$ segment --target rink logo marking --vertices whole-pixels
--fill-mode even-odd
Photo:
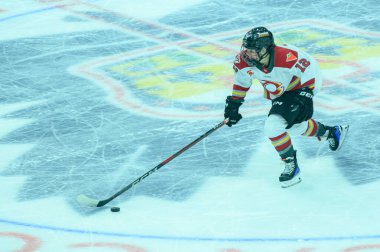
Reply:
[[[102,83],[102,78],[97,75],[98,83],[106,85],[114,86],[110,89],[115,93],[114,97],[118,97],[115,102],[122,107],[133,110],[137,108],[138,111],[151,116],[167,118],[197,118],[197,115],[190,115],[188,110],[178,110],[174,115],[171,113],[163,113],[163,110],[168,109],[162,106],[161,111],[157,111],[157,104],[154,106],[147,106],[143,103],[136,101],[136,103],[128,101],[122,96],[125,92],[126,87],[123,84],[117,87],[112,83]],[[380,33],[362,30],[323,20],[309,20],[307,19],[302,21],[291,21],[285,22],[287,26],[291,25],[296,26],[301,26],[308,22],[313,26],[326,28],[326,24],[328,23],[327,29],[334,30],[339,29],[340,32],[350,34],[358,34],[370,37],[380,38]],[[213,45],[220,46],[221,42],[211,39],[213,36],[205,37],[201,37],[195,34],[191,34],[171,26],[144,20],[133,18],[137,21],[156,28],[170,31],[179,34],[193,42],[207,42]],[[378,113],[376,109],[370,109],[368,105],[373,105],[373,101],[378,104],[379,99],[376,97],[368,97],[357,102],[355,101],[348,103],[358,108],[367,109],[369,108],[373,113]],[[67,9],[68,5],[57,5],[11,16],[0,19],[0,21],[3,21],[18,17],[34,14],[59,8]],[[200,107],[205,111],[210,110],[209,106],[195,104],[191,109],[193,112],[198,114],[200,119],[219,117],[219,113],[210,111],[212,115],[209,113],[202,115],[198,109]],[[326,111],[339,111],[343,112],[350,108],[346,106],[330,106],[324,102],[318,105],[325,108]],[[369,72],[357,63],[355,67],[359,65],[360,71],[354,70],[354,73],[349,75],[344,76],[344,78],[348,78],[352,76],[356,73],[362,75]],[[180,48],[188,50],[186,46],[190,41],[183,41],[171,43],[180,47]],[[85,5],[104,11],[110,11],[108,10],[96,5],[86,3]],[[280,23],[274,23],[269,26],[275,28],[280,28],[284,26],[284,22]],[[264,109],[262,108],[257,111],[249,111],[256,115],[263,113]],[[122,18],[123,14],[117,13],[111,10],[111,14]],[[327,81],[327,85],[340,85],[335,81]],[[153,36],[139,33],[142,36],[147,36],[151,39],[157,39]],[[231,50],[231,46],[225,43],[224,49]],[[126,29],[130,32],[129,27],[121,27]],[[235,33],[230,33],[231,36],[236,35],[236,31]],[[123,15],[126,19],[131,17]],[[89,17],[93,19],[100,19],[95,17]],[[144,109],[140,110],[138,109],[144,106]],[[79,12],[73,11],[77,14],[81,14]],[[351,62],[342,62],[346,64]],[[103,22],[107,20],[99,20]],[[246,30],[245,29],[240,31],[242,32]],[[247,114],[248,118],[251,115]],[[161,102],[160,104],[166,104]]]
[[[59,5],[29,12],[23,15],[37,13],[46,10],[60,8],[73,12],[75,14],[85,16],[90,19],[111,24],[123,29],[130,33],[147,38],[147,39],[161,44],[168,40],[150,34],[135,30],[127,25],[110,22],[109,18],[116,17],[120,19],[125,18],[132,19],[144,25],[154,28],[171,32],[179,35],[187,39],[168,43],[166,48],[176,47],[184,51],[199,57],[214,58],[215,60],[224,61],[219,55],[209,55],[203,51],[188,47],[193,43],[205,42],[209,46],[220,47],[234,54],[233,45],[236,42],[225,42],[215,39],[217,37],[221,38],[219,34],[208,36],[201,36],[184,31],[175,27],[151,21],[140,19],[105,9],[94,4],[84,3],[76,3],[82,4],[88,7],[97,9],[103,13],[110,13],[107,17],[92,15],[80,11],[70,10],[69,5]],[[143,113],[148,116],[169,119],[171,118],[198,119],[220,118],[220,112],[214,110],[215,104],[199,104],[195,103],[187,108],[183,109],[176,107],[174,112],[165,107],[166,102],[161,101],[150,104],[146,104],[137,100],[127,100],[131,97],[124,97],[128,88],[122,83],[102,82],[103,78],[99,75],[93,74],[92,79],[99,84],[105,86],[110,85],[111,88],[107,87],[112,92],[109,97],[114,97],[113,103],[123,108],[140,113]],[[380,37],[379,33],[359,29],[323,20],[306,19],[299,21],[290,21],[279,23],[274,23],[268,26],[275,29],[281,29],[286,24],[286,28],[293,27],[303,27],[308,24],[313,27],[317,27],[333,31],[339,30],[340,33],[347,34],[358,34],[369,37],[376,38]],[[374,108],[379,102],[379,97],[375,97],[371,96],[357,101],[348,101],[346,98],[342,99],[341,106],[329,106],[328,102],[324,101],[319,104],[325,113],[343,113],[355,107],[355,108],[368,110],[376,114],[380,113]],[[342,61],[341,65],[343,66],[347,64],[354,68],[358,66],[357,70],[353,69],[353,72],[362,76],[369,71],[359,64],[354,65],[349,62]],[[261,106],[250,107],[247,116],[264,114],[265,109]],[[160,94],[149,94],[147,87],[149,79],[139,80],[140,91],[146,90],[148,96],[154,97]],[[213,92],[226,88],[226,84],[217,87],[218,79],[208,80],[203,84],[215,85]],[[224,70],[217,73],[209,73],[213,76],[221,75],[220,79],[225,81],[229,78],[223,75]],[[326,84],[338,86],[343,84],[334,80],[328,80]],[[225,35],[236,36],[236,33],[245,31],[247,29],[241,30],[223,34]],[[167,88],[168,85],[158,83],[156,89]],[[177,83],[174,81],[160,78],[168,83]],[[340,77],[348,80],[353,74]],[[174,86],[173,90],[179,94]],[[193,93],[187,92],[187,96]],[[89,72],[83,69],[85,73]],[[81,76],[86,78],[85,74]],[[204,94],[209,91],[203,91]],[[161,90],[161,94],[165,91]]]
[[[128,70],[128,66],[133,69],[133,61],[142,62],[140,51],[138,49],[133,55],[132,51],[128,56],[122,54],[104,57],[92,64],[88,63],[77,66],[77,72],[81,77],[92,80],[100,86],[118,86],[117,93],[111,95],[118,98],[113,100],[118,105],[132,111],[142,112],[148,116],[171,118],[190,118],[195,116],[188,117],[190,112],[194,112],[199,115],[199,119],[209,117],[203,115],[194,109],[195,105],[189,109],[180,110],[176,113],[167,113],[167,109],[162,102],[159,106],[152,104],[147,104],[146,101],[151,99],[145,99],[143,103],[130,96],[124,97],[122,94],[146,91],[149,97],[160,96],[159,92],[165,92],[161,88],[166,88],[170,92],[170,88],[177,92],[181,91],[181,81],[171,80],[164,76],[156,77],[145,76],[133,71]],[[352,78],[358,78],[358,76],[363,76],[370,71],[364,66],[358,63],[344,59],[339,59],[319,58],[318,60],[329,68],[334,67],[345,67],[350,69],[349,73],[344,73],[337,77],[340,81],[332,80],[328,80],[324,86],[333,85],[338,87],[342,85],[342,82],[350,82]],[[326,113],[333,113],[349,111],[352,107],[364,109],[368,110],[368,105],[374,105],[370,102],[379,98],[372,95],[356,101],[352,101],[348,102],[347,98],[341,97],[341,107],[334,103],[332,107],[327,100],[319,103]],[[124,83],[109,77],[107,82],[104,82],[104,75],[102,71],[97,71],[97,67],[99,69],[105,68],[124,77],[129,79],[128,83],[135,83],[132,89],[137,91],[126,91],[131,88]],[[224,89],[226,85],[221,85],[217,86],[218,80],[214,79],[206,79],[205,84],[209,85],[213,92]],[[160,52],[165,50],[161,48],[154,55],[154,50],[149,51],[152,60],[155,56],[159,60]],[[203,51],[196,51],[203,46],[201,45],[190,48],[196,52],[195,56],[190,54],[189,57],[196,56]],[[207,68],[206,64],[194,69],[195,73],[202,73],[202,68]],[[348,87],[362,91],[365,89],[356,85],[348,85]],[[255,111],[250,109],[251,114],[258,115],[265,109],[262,106],[260,111]],[[169,78],[174,78],[176,74],[179,79],[181,77],[177,71]],[[187,92],[186,95],[192,97],[195,92]],[[191,40],[187,42],[188,46],[195,42]],[[203,81],[197,81],[194,86],[198,85]],[[209,72],[213,76],[219,76],[218,74]],[[372,109],[372,113],[378,113],[376,109]],[[213,112],[214,116],[218,116],[218,112]],[[183,41],[181,41],[182,46],[187,44]],[[163,100],[166,95],[161,95]],[[139,110],[142,106],[145,110]],[[222,76],[226,81],[228,78]],[[176,100],[175,96],[170,98]],[[175,66],[175,62],[170,63]],[[151,89],[154,93],[149,93]],[[165,57],[168,57],[167,51]],[[137,63],[134,65],[143,65]],[[186,86],[190,86],[187,82]],[[344,86],[348,83],[343,83]],[[202,92],[207,94],[207,91]],[[167,85],[171,83],[174,85]]]
[[[100,7],[94,4],[85,4],[87,7],[96,9],[101,12],[90,14],[76,11],[65,8],[68,10],[80,15],[96,21],[111,24],[120,28],[134,35],[142,37],[161,45],[166,42],[168,49],[183,50],[184,53],[189,53],[190,56],[197,56],[201,58],[206,58],[210,57],[222,62],[226,60],[219,55],[215,55],[209,52],[219,51],[221,50],[212,50],[204,51],[199,43],[207,42],[205,47],[218,47],[220,46],[231,53],[234,53],[234,46],[235,42],[215,40],[215,36],[201,36],[184,31],[175,27],[159,23],[153,21],[140,19]],[[168,79],[161,75],[155,80],[152,77],[138,80],[129,77],[137,76],[129,72],[129,74],[123,77],[128,77],[128,83],[135,83],[136,88],[131,93],[146,91],[146,95],[152,99],[144,99],[144,102],[134,100],[129,97],[121,97],[117,94],[120,99],[113,101],[118,105],[132,111],[136,108],[139,108],[142,103],[146,111],[153,111],[153,113],[145,113],[146,116],[156,117],[160,117],[161,112],[156,110],[167,110],[166,106],[160,106],[168,103],[162,102],[154,104],[146,104],[146,100],[153,100],[165,91],[161,88],[165,86],[167,90],[176,92],[177,84],[182,83]],[[338,32],[341,34],[358,34],[366,36],[370,38],[380,38],[380,33],[362,30],[323,20],[305,19],[306,20],[285,22],[287,24],[286,28],[293,27],[306,27],[309,25],[313,28],[322,28],[325,30]],[[162,38],[129,26],[128,23],[119,24],[122,18],[134,20],[144,26],[168,32],[173,32],[187,39],[172,42],[174,41],[168,41],[164,38]],[[330,99],[324,99],[322,108],[325,113],[335,114],[338,112],[343,113],[353,108],[366,109],[366,101],[360,100],[360,102],[353,102],[349,99],[342,97],[340,104],[343,106],[328,105]],[[333,78],[340,78],[339,82],[334,80],[329,82],[330,85],[341,86],[341,81],[349,83],[348,87],[352,89],[358,89],[355,85],[351,85],[349,77],[357,73],[362,76],[369,72],[368,70],[359,64],[353,64],[355,60],[343,59],[339,66],[344,67],[348,66],[353,67],[353,73],[349,75],[337,76]],[[214,104],[199,104],[199,106],[190,107],[186,109],[181,109],[173,115],[172,114],[166,119],[182,117],[187,119],[189,110],[196,113],[196,107],[201,107],[206,110],[213,110]],[[211,82],[207,80],[194,81],[194,85],[201,83],[211,85],[218,81]],[[276,28],[280,28],[284,27],[284,22],[282,23],[274,23],[268,26]],[[130,88],[123,83],[116,83],[120,86],[119,90]],[[330,65],[334,64],[334,60],[325,59],[323,61]],[[197,96],[192,92],[188,92],[187,96],[194,97],[193,101]],[[222,89],[223,85],[213,89],[212,92],[221,91],[217,89]],[[222,76],[226,71],[219,73],[224,80],[229,79]],[[193,43],[198,43],[198,47],[191,47]],[[262,107],[259,113],[252,113],[255,115],[260,115],[263,109]],[[235,37],[237,33],[229,33],[230,36]],[[82,68],[78,71],[89,72]],[[376,108],[371,111],[377,114]],[[126,104],[121,100],[129,100]],[[108,85],[100,82],[98,85]],[[373,101],[373,96],[368,98]],[[108,66],[104,63],[103,68]],[[210,73],[211,76],[218,75]],[[205,118],[202,115],[199,119]],[[123,64],[120,58],[120,64]],[[324,29],[327,24],[328,28]],[[203,92],[205,95],[208,91]],[[159,72],[157,68],[155,72]],[[189,86],[188,82],[185,86]],[[199,98],[195,100],[203,100]],[[138,113],[145,111],[137,111]],[[219,36],[219,39],[224,38]],[[82,77],[87,77],[83,74]],[[182,92],[180,87],[179,92]],[[219,114],[215,111],[214,114]],[[143,87],[139,89],[138,86]],[[357,90],[363,92],[364,90]],[[103,67],[98,65],[99,68]]]
[[[332,241],[353,240],[357,240],[380,239],[380,234],[368,235],[343,236],[309,237],[280,238],[273,238],[269,237],[265,238],[256,238],[252,237],[242,238],[222,237],[182,236],[149,235],[143,234],[133,234],[112,232],[100,231],[84,230],[80,229],[57,227],[23,222],[1,219],[0,218],[0,223],[8,224],[18,226],[22,226],[37,229],[45,230],[58,231],[67,233],[86,234],[114,237],[122,237],[142,239],[157,240],[164,240],[187,241],[210,242],[233,242],[244,243],[267,242],[296,242],[302,241],[307,242],[311,241],[315,242]]]

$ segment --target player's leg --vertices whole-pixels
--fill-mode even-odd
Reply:
[[[269,139],[281,158],[284,162],[285,167],[279,178],[282,187],[288,187],[296,184],[301,182],[300,173],[300,169],[297,162],[296,154],[296,150],[294,150],[290,135],[286,130],[287,122],[281,115],[277,114],[272,114],[268,116],[266,121],[264,130]]]
[[[312,137],[316,137],[320,140],[326,140],[329,142],[329,146],[330,150],[335,151],[339,150],[342,146],[349,128],[349,125],[344,125],[328,126],[321,123],[313,119],[308,120],[298,124],[295,124],[292,128],[288,130],[291,134],[294,134]]]
[[[272,106],[265,124],[265,132],[285,164],[285,169],[280,175],[279,179],[283,187],[287,187],[295,184],[301,182],[300,173],[300,169],[297,161],[296,152],[293,147],[290,136],[289,134],[294,125],[304,122],[311,118],[313,113],[313,92],[308,88],[304,88],[299,90],[288,92],[286,92],[281,96],[272,101]]]
[[[298,115],[298,104],[295,103],[294,97],[294,93],[287,93],[282,96],[272,101],[272,107],[266,120],[264,130],[267,136],[283,161],[285,167],[279,178],[282,187],[288,187],[301,182],[300,173],[300,169],[297,162],[296,151],[293,146],[290,135],[288,131],[288,126],[293,124]]]

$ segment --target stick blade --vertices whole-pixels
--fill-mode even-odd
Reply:
[[[94,199],[87,196],[83,194],[80,194],[76,199],[78,203],[79,203],[84,206],[95,207],[97,207],[100,201]]]

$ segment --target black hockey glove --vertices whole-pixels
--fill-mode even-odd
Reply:
[[[229,118],[229,120],[226,124],[230,127],[233,125],[237,124],[240,119],[242,119],[242,115],[239,112],[239,108],[242,104],[244,101],[244,99],[234,100],[231,96],[227,96],[224,114],[224,118]]]

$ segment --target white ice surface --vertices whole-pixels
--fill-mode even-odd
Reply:
[[[186,198],[179,201],[138,194],[139,187],[131,191],[131,197],[117,200],[110,204],[121,207],[120,213],[111,213],[108,208],[88,214],[82,212],[82,208],[73,206],[74,202],[62,196],[60,192],[70,191],[70,182],[59,191],[43,198],[28,192],[28,199],[23,197],[29,177],[23,168],[29,166],[38,169],[29,153],[40,146],[41,142],[4,141],[0,143],[0,179],[0,252],[17,251],[59,252],[72,251],[104,251],[165,252],[194,251],[201,252],[296,251],[300,252],[317,251],[366,251],[380,249],[380,226],[379,201],[380,181],[355,185],[345,178],[331,153],[310,158],[301,148],[298,152],[302,170],[303,183],[284,191],[277,183],[277,178],[283,167],[271,145],[259,132],[256,147],[244,150],[249,157],[240,174],[233,176],[210,176]],[[200,0],[182,1],[135,0],[81,1],[22,1],[2,0],[0,4],[0,34],[1,41],[15,40],[39,36],[113,29],[124,32],[124,28],[83,16],[85,12],[104,10],[155,23],[161,18],[205,1]],[[96,59],[74,63],[66,72],[97,83],[93,86],[105,93],[110,104],[119,109],[116,113],[123,113],[132,107],[137,110],[132,115],[141,113],[148,118],[171,119],[181,116],[182,124],[175,121],[171,132],[156,131],[147,134],[161,136],[158,141],[165,142],[176,134],[190,142],[214,125],[196,127],[192,124],[185,124],[185,120],[214,119],[216,124],[223,113],[213,111],[187,112],[169,103],[167,109],[160,107],[135,107],[140,98],[128,92],[122,92],[133,104],[115,100],[119,86],[90,72],[83,66]],[[159,155],[150,163],[138,164],[138,160],[150,150],[148,143],[139,142],[132,153],[124,156],[123,164],[115,171],[71,170],[64,174],[69,176],[55,176],[53,170],[50,177],[58,182],[71,176],[94,176],[94,183],[102,181],[107,184],[117,181],[121,187],[126,183],[117,179],[125,177],[126,168],[134,166],[133,175],[137,177],[153,167],[182,146],[172,146],[164,151],[161,146],[154,147]],[[28,101],[9,102],[3,101],[0,107],[0,139],[12,140],[12,134],[25,127],[32,127],[40,115],[32,108],[50,103],[45,97],[29,97]],[[68,109],[62,115],[90,127],[95,137],[87,140],[95,146],[101,145],[100,133],[105,127],[108,131],[104,135],[114,135],[123,125],[104,119],[100,126],[81,119],[82,115]],[[335,105],[344,107],[340,112],[321,106],[324,113],[337,116],[348,111],[367,111],[378,117],[378,107],[368,107],[367,101],[347,104],[347,98],[337,97]],[[227,89],[219,89],[211,93],[207,92],[177,99],[187,105],[206,98],[205,104],[216,103],[219,97],[224,97]],[[225,134],[231,129],[224,127],[209,140],[200,143],[195,153],[200,152],[206,157],[211,150],[212,141],[222,141]],[[77,158],[80,154],[72,154],[70,144],[61,136],[53,135],[67,157]],[[198,178],[197,174],[183,178],[180,173],[167,173],[175,178],[177,184],[184,185]],[[360,90],[366,89],[373,93],[379,93],[378,80],[363,81]],[[379,71],[380,57],[376,56],[358,64],[370,63],[369,71]],[[59,95],[61,99],[74,103],[81,100],[70,96],[70,90]],[[165,167],[160,176],[151,175],[147,180],[156,180],[164,185]],[[315,99],[322,104],[334,97],[322,91],[320,98]],[[50,192],[44,181],[47,176],[33,190]],[[351,74],[353,66],[340,67],[340,76]],[[265,116],[266,112],[260,109],[251,114],[245,107],[248,116],[257,115]],[[107,187],[102,197],[110,195],[119,189]],[[7,169],[20,169],[20,175],[7,175]],[[175,193],[176,184],[165,188],[168,195]],[[88,193],[94,185],[83,184],[81,190]],[[334,69],[323,69],[328,79],[334,74]],[[17,112],[29,109],[33,112],[18,117]],[[252,123],[245,126],[260,129],[261,122]],[[85,167],[91,158],[73,165]],[[92,68],[97,74],[103,73],[98,64]],[[293,142],[299,146],[303,145],[302,139],[296,137]],[[327,149],[326,143],[320,143],[315,150]],[[67,22],[68,16],[78,18],[79,22]],[[123,132],[139,140],[137,133]],[[231,168],[236,160],[226,158]],[[105,151],[102,161],[106,164],[108,157]],[[195,161],[194,153],[187,156],[191,161]],[[349,85],[344,78],[338,85]],[[51,157],[51,162],[62,157],[57,155]],[[185,157],[172,162],[187,162]],[[235,145],[229,140],[230,145],[222,148],[231,148]],[[4,54],[5,59],[14,55]],[[46,105],[49,111],[56,109]],[[54,9],[37,12],[46,8]],[[28,59],[38,59],[38,55]],[[237,128],[246,132],[247,128]],[[191,19],[192,13],[187,13]]]

